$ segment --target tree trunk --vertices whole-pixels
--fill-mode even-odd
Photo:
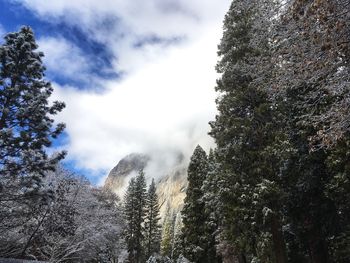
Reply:
[[[271,221],[271,229],[273,245],[275,256],[276,263],[287,263],[286,248],[286,246],[282,231],[282,227],[279,219],[277,215],[273,215]]]

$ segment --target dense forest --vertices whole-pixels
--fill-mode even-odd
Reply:
[[[143,170],[130,181],[123,200],[105,189],[92,186],[86,179],[62,168],[65,152],[49,154],[53,142],[64,130],[65,124],[55,124],[53,118],[66,107],[63,102],[49,102],[53,89],[45,77],[45,68],[32,29],[24,26],[17,32],[7,34],[0,48],[0,258],[18,258],[57,262],[107,262],[152,263],[158,262],[227,263],[333,263],[347,263],[350,258],[350,9],[350,0],[234,0],[224,19],[222,39],[218,46],[218,62],[215,70],[221,75],[217,81],[217,114],[211,123],[209,135],[215,140],[215,146],[208,154],[198,145],[194,151],[188,166],[188,185],[182,211],[176,214],[169,213],[161,220],[159,211],[160,207],[154,180],[148,188]]]

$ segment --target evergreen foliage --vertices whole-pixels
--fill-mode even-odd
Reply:
[[[33,31],[28,27],[22,27],[18,32],[10,33],[5,36],[5,41],[0,47],[0,225],[11,228],[10,224],[22,223],[15,220],[25,214],[30,217],[33,210],[37,210],[43,205],[47,204],[49,197],[49,193],[43,191],[42,180],[47,171],[54,170],[58,161],[64,157],[64,152],[58,153],[51,157],[47,155],[46,148],[50,146],[52,139],[56,138],[64,129],[64,124],[54,125],[52,117],[64,108],[64,103],[58,101],[49,106],[49,98],[53,91],[50,82],[46,81],[44,77],[45,68],[42,63],[43,53],[36,51],[38,47],[35,40]]]
[[[155,260],[156,257],[151,256],[156,255],[160,252],[161,235],[160,216],[158,198],[156,191],[156,186],[154,180],[152,180],[147,193],[146,187],[145,174],[141,169],[137,177],[130,180],[124,199],[124,217],[126,222],[125,237],[128,254],[128,262],[133,263],[145,262],[147,260]]]
[[[219,191],[217,177],[218,170],[217,163],[214,152],[211,148],[208,157],[208,172],[206,178],[203,183],[202,187],[203,195],[202,199],[204,203],[205,223],[205,233],[204,237],[206,241],[207,245],[207,249],[206,253],[209,262],[221,262],[221,257],[217,254],[218,232],[219,222],[221,217],[220,215],[222,210],[221,203],[219,199]]]
[[[131,178],[126,192],[124,198],[124,206],[123,208],[124,212],[124,216],[126,223],[125,235],[125,239],[127,247],[128,255],[128,259],[130,263],[135,262],[136,244],[135,236],[136,228],[136,194],[135,178]]]
[[[60,124],[54,127],[51,117],[61,111],[64,107],[64,103],[60,102],[55,102],[50,107],[48,100],[53,91],[50,83],[44,79],[44,74],[45,68],[42,64],[43,53],[35,51],[38,47],[35,40],[33,31],[28,27],[22,27],[19,32],[10,33],[5,36],[5,42],[0,48],[0,130],[1,146],[0,150],[1,170],[0,169],[1,176],[10,175],[14,177],[23,175],[34,174],[42,175],[45,171],[54,169],[55,165],[59,159],[63,158],[62,153],[52,158],[48,158],[44,148],[51,146],[51,139],[56,137],[63,131],[64,125]]]
[[[154,178],[149,187],[146,202],[145,233],[145,250],[146,258],[149,258],[152,254],[159,253],[160,251],[161,231],[161,227],[159,223],[160,219],[158,199]]]
[[[127,246],[128,254],[128,259],[130,263],[137,263],[144,262],[145,255],[144,244],[144,240],[145,226],[144,222],[146,214],[146,201],[147,195],[146,188],[146,184],[144,172],[141,169],[137,177],[130,180],[124,199],[124,214],[127,226],[125,230],[125,237]]]
[[[183,234],[182,230],[183,226],[182,217],[180,212],[179,211],[176,215],[174,225],[174,232],[173,236],[172,245],[171,258],[174,260],[179,258],[183,251],[183,242],[182,237],[183,239]]]
[[[168,257],[166,256],[154,255],[150,257],[146,262],[147,263],[173,263],[173,261]]]
[[[255,42],[262,36],[253,34],[264,34],[257,23],[263,23],[259,17],[263,14],[255,1],[241,1],[233,1],[233,2],[225,18],[223,38],[219,46],[219,54],[221,58],[217,66],[218,73],[222,73],[216,88],[221,94],[217,101],[219,113],[215,121],[210,123],[212,128],[210,134],[214,137],[217,144],[216,154],[220,164],[219,179],[211,178],[219,181],[220,195],[222,206],[222,238],[227,240],[236,249],[236,255],[241,261],[258,259],[264,262],[270,262],[274,256],[277,262],[286,262],[284,251],[284,241],[281,234],[280,212],[281,208],[278,202],[282,198],[278,173],[279,167],[273,165],[278,163],[278,158],[272,151],[278,137],[278,123],[275,123],[272,110],[274,105],[270,103],[266,92],[256,85],[256,79],[259,75],[256,71],[256,62],[262,55],[267,53],[267,45],[266,41]]]
[[[134,232],[135,240],[135,263],[143,262],[145,255],[144,242],[144,229],[145,225],[144,224],[146,213],[147,188],[144,172],[141,169],[138,175],[135,180],[135,234]]]
[[[344,28],[348,23],[349,1],[256,1],[234,0],[224,20],[224,31],[218,52],[220,59],[216,69],[221,75],[217,82],[216,90],[220,92],[217,103],[219,113],[211,124],[211,134],[217,145],[214,155],[215,163],[202,187],[206,210],[211,216],[217,251],[224,258],[234,258],[240,262],[342,262],[348,253],[347,244],[348,223],[343,220],[348,217],[347,207],[335,196],[340,193],[347,201],[348,174],[343,162],[349,133],[346,118],[348,112],[345,108],[348,92],[348,66],[349,35]]]
[[[299,117],[301,121],[307,123],[315,129],[314,134],[309,134],[313,148],[324,148],[330,147],[349,132],[349,100],[349,67],[350,47],[349,43],[350,37],[349,33],[350,21],[350,0],[329,0],[309,1],[295,0],[287,1],[287,5],[279,10],[280,18],[276,24],[273,34],[275,44],[273,48],[274,55],[271,63],[277,67],[276,74],[272,80],[275,88],[273,92],[283,96],[291,90],[305,97],[298,101],[294,101],[294,105],[303,111]],[[278,66],[283,63],[282,67]]]
[[[208,165],[207,156],[204,150],[198,145],[194,151],[193,156],[192,154],[188,170],[188,186],[184,203],[184,207],[182,211],[183,221],[184,251],[184,255],[190,260],[194,262],[208,262],[208,258],[206,257],[207,243],[203,236],[205,231],[204,222],[205,224],[204,202],[202,199],[203,195],[202,188],[203,183],[206,178],[208,171]]]

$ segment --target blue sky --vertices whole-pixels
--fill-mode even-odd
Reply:
[[[44,37],[63,38],[77,46],[89,60],[93,60],[94,62],[89,69],[89,74],[96,75],[105,78],[117,78],[118,76],[117,72],[110,71],[111,63],[113,56],[103,44],[96,41],[92,38],[88,37],[86,33],[80,28],[65,22],[64,19],[60,20],[51,21],[43,18],[24,6],[15,1],[0,0],[0,23],[5,32],[17,31],[22,25],[30,25],[34,31],[37,38],[39,39]],[[79,88],[89,88],[82,80],[75,78],[67,78],[48,68],[47,73],[47,77],[62,85],[73,85]]]
[[[15,31],[23,24],[33,27],[40,50],[45,53],[44,62],[47,68],[47,76],[51,81],[55,90],[51,100],[63,100],[67,105],[66,109],[56,117],[57,122],[65,122],[67,126],[65,133],[54,143],[55,149],[69,150],[65,163],[66,167],[87,176],[94,184],[102,184],[108,172],[124,156],[133,152],[141,152],[150,154],[154,161],[152,177],[161,176],[173,163],[179,151],[188,157],[197,143],[209,148],[213,143],[207,134],[209,129],[208,122],[214,118],[216,109],[214,101],[216,96],[214,90],[216,75],[214,68],[217,60],[216,49],[220,39],[223,17],[228,8],[230,0],[151,0],[147,1],[139,0],[130,1],[126,0],[0,0],[0,33]]]

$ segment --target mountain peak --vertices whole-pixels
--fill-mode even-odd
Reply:
[[[158,193],[161,216],[164,216],[168,209],[175,211],[181,210],[185,194],[185,190],[187,186],[187,163],[185,162],[183,154],[177,154],[175,162],[164,170],[161,176],[156,177],[157,195]],[[118,162],[118,163],[110,172],[106,180],[104,187],[111,190],[116,193],[122,198],[127,186],[128,182],[132,176],[135,176],[141,169],[145,170],[146,175],[146,179],[150,179],[148,172],[151,166],[153,169],[156,161],[147,154],[133,153],[126,156]]]
[[[129,174],[133,171],[137,172],[145,168],[149,162],[150,158],[148,155],[137,153],[133,153],[128,155],[119,161],[117,165],[111,170],[107,178],[111,177],[115,177],[122,176],[128,174]]]
[[[150,159],[149,155],[138,153],[132,153],[122,158],[118,163],[110,172],[107,178],[105,183],[105,187],[111,189],[115,189],[121,187],[125,185],[124,181],[127,176],[134,172],[137,173],[141,170],[143,170],[147,165]]]

